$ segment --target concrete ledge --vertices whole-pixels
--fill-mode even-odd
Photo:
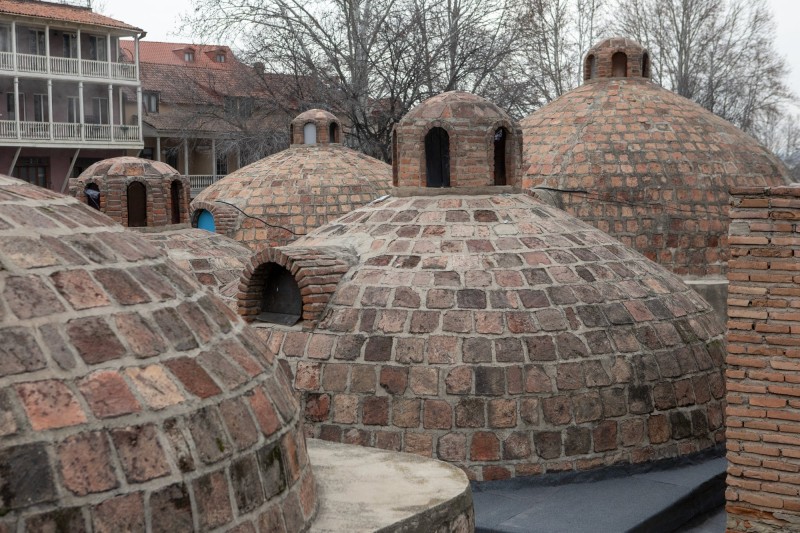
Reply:
[[[409,454],[392,452],[352,445],[346,445],[314,439],[307,439],[308,452],[318,486],[319,511],[310,531],[315,533],[364,532],[399,533],[421,532],[471,533],[474,529],[472,495],[469,482],[461,470],[446,463]]]

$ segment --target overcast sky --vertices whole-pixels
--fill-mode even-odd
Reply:
[[[192,0],[95,0],[105,14],[144,29],[147,33],[146,40],[161,41],[192,41],[192,36],[180,35],[180,16],[192,9]],[[790,88],[800,97],[800,29],[797,24],[800,19],[800,0],[767,0],[773,11],[777,25],[776,38],[777,51],[786,58],[791,70],[788,80]],[[212,44],[232,44],[228,42]]]

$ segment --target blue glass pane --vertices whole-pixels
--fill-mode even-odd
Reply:
[[[197,219],[197,226],[199,229],[203,229],[213,233],[215,232],[215,224],[213,216],[209,211],[205,210],[201,210],[199,215]]]

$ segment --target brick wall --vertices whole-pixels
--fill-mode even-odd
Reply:
[[[728,351],[727,387],[728,391],[727,429],[729,470],[727,496],[728,531],[738,533],[800,530],[800,378],[800,185],[768,188],[733,188],[730,231]]]

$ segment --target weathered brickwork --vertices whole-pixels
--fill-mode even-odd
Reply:
[[[141,182],[145,187],[147,192],[147,227],[160,227],[173,224],[173,210],[172,193],[173,181],[179,184],[179,223],[189,223],[189,199],[191,187],[188,177],[180,175],[176,170],[165,163],[132,157],[118,157],[104,160],[93,164],[78,177],[69,180],[69,194],[84,203],[89,203],[84,192],[88,184],[96,185],[100,193],[100,210],[117,222],[124,226],[128,226],[128,186],[135,181]]]
[[[584,59],[584,82],[600,78],[621,77],[629,77],[650,78],[649,65],[649,54],[640,44],[633,40],[621,37],[612,37],[597,44],[588,50]],[[617,76],[618,72],[614,72],[614,54],[624,54],[625,63],[624,76]]]
[[[504,127],[506,136],[504,157],[506,170],[505,185],[519,185],[522,133],[518,125],[502,110],[492,102],[471,93],[452,91],[432,97],[413,109],[395,126],[393,146],[394,185],[400,187],[427,187],[425,138],[432,128],[443,128],[449,136],[450,187],[482,187],[495,185],[495,132]]]
[[[237,310],[244,320],[250,322],[262,311],[261,307],[266,280],[264,274],[264,267],[271,264],[276,264],[290,272],[296,280],[302,297],[302,317],[304,329],[314,328],[342,277],[356,261],[351,251],[339,249],[306,249],[296,248],[267,248],[253,255],[242,272],[238,287],[239,291],[237,295]]]
[[[178,230],[142,233],[142,237],[163,250],[173,262],[211,291],[230,307],[235,310],[237,306],[237,296],[240,278],[246,264],[251,260],[252,251],[243,245],[224,236],[203,230],[182,228]],[[137,274],[139,281],[148,281],[147,273]]]
[[[727,493],[728,531],[732,533],[774,532],[800,529],[800,395],[800,257],[800,184],[791,186],[766,188],[760,187],[733,189],[729,242],[731,249],[729,272],[727,384],[728,393],[727,424],[728,489]]]
[[[302,415],[284,373],[278,369],[273,353],[233,312],[167,258],[163,251],[86,205],[15,179],[0,176],[0,480],[0,531],[303,531],[313,518],[316,507],[315,485],[301,429]]]
[[[342,215],[387,193],[391,182],[391,168],[387,164],[338,144],[323,144],[307,145],[295,144],[288,149],[237,170],[201,192],[192,203],[193,219],[195,226],[198,210],[205,209],[214,216],[217,232],[240,242],[254,251],[259,251],[265,246],[281,246]]]
[[[542,198],[615,237],[623,243],[678,274],[690,276],[724,275],[728,258],[728,190],[733,187],[785,185],[789,179],[787,169],[774,155],[736,127],[687,99],[673,93],[632,72],[633,77],[619,78],[598,77],[536,111],[521,122],[524,137],[523,156],[523,188],[535,191]],[[636,55],[629,49],[630,58]]]
[[[722,328],[709,306],[673,275],[594,228],[524,194],[495,195],[392,198],[359,209],[278,251],[289,257],[295,251],[357,248],[359,262],[340,279],[319,323],[310,328],[260,325],[257,330],[292,369],[295,389],[302,393],[308,434],[325,439],[415,453],[459,464],[475,480],[594,468],[621,462],[639,462],[691,453],[721,442],[724,393]]]
[[[314,124],[317,144],[342,143],[342,130],[340,121],[331,113],[327,111],[319,109],[313,109],[304,112],[297,116],[290,124],[290,134],[291,144],[301,145],[305,144],[304,131],[306,124]],[[330,137],[333,132],[333,139]]]

